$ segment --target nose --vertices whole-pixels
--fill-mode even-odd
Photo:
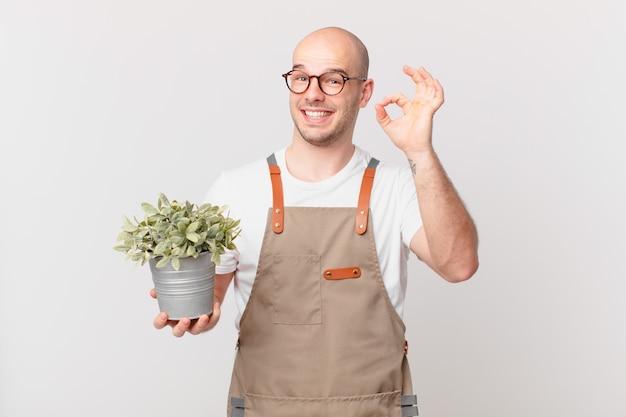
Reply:
[[[310,76],[310,83],[308,88],[305,92],[307,99],[311,100],[320,101],[324,99],[325,95],[320,87],[319,80],[319,76]],[[313,79],[315,79],[316,84],[313,86]]]

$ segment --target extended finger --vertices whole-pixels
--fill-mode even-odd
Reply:
[[[204,315],[199,316],[197,320],[192,324],[188,330],[188,332],[194,335],[196,335],[208,330],[209,320],[210,322],[209,316],[206,314],[202,314]]]
[[[436,97],[438,97],[443,104],[444,98],[444,93],[443,88],[440,83],[436,78],[434,81],[434,87],[436,91]]]
[[[213,308],[212,314],[209,316],[205,316],[206,320],[199,321],[199,323],[195,328],[196,334],[209,330],[215,327],[221,315],[221,307],[219,302],[215,302]]]
[[[434,80],[432,76],[424,67],[420,67],[417,71],[426,84],[430,86],[434,84]]]
[[[172,327],[172,334],[176,337],[182,337],[186,333],[189,328],[191,324],[191,320],[189,318],[185,317],[186,318],[181,319],[176,325]]]
[[[426,83],[429,86],[432,81],[432,77],[430,77],[430,84],[428,79],[430,75],[422,66],[417,69],[413,68],[407,65],[404,65],[403,70],[406,75],[410,76],[413,81],[418,85]]]
[[[157,315],[153,321],[153,326],[157,329],[161,329],[167,325],[168,323],[168,317],[167,313],[163,312],[162,312]]]
[[[418,70],[414,68],[407,65],[404,65],[403,68],[403,72],[407,75],[414,79],[415,79],[416,76],[419,76],[418,71]]]

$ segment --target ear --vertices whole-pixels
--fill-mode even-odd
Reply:
[[[364,81],[361,87],[361,94],[359,107],[364,108],[372,97],[374,87],[374,83],[373,79],[366,79],[368,80]]]

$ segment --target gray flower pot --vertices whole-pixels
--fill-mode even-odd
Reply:
[[[215,265],[211,260],[211,252],[203,252],[196,258],[180,258],[180,268],[177,272],[169,263],[163,268],[155,268],[159,258],[149,260],[154,285],[157,295],[157,299],[160,311],[168,313],[169,319],[178,320],[187,317],[194,319],[203,314],[211,314],[214,300],[214,285]]]

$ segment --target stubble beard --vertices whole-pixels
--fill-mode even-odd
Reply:
[[[330,131],[322,132],[312,131],[306,132],[305,129],[300,126],[297,118],[300,114],[298,109],[296,114],[292,114],[292,118],[295,126],[301,138],[311,145],[319,147],[328,147],[339,141],[354,124],[354,120],[357,116],[358,112],[358,105],[353,105],[346,109],[340,118]]]

